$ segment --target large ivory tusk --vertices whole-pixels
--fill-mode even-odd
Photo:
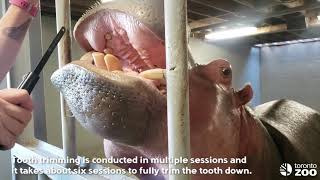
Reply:
[[[165,80],[166,71],[167,70],[158,68],[156,69],[152,69],[144,71],[140,73],[141,76],[147,79],[156,80]]]

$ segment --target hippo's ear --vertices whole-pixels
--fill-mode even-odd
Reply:
[[[246,85],[244,88],[235,93],[235,96],[236,106],[239,107],[246,104],[252,99],[253,95],[253,91],[251,86],[250,85]]]

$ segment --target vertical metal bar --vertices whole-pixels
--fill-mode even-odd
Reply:
[[[47,141],[46,117],[45,106],[44,87],[43,74],[44,73],[40,73],[40,78],[38,82],[33,91],[33,96],[32,96],[34,103],[36,106],[33,111],[34,127],[34,134],[35,138],[36,138],[43,141]],[[39,15],[33,19],[29,29],[29,38],[30,58],[31,67],[32,71],[37,65],[42,56],[42,35],[41,14],[39,11]]]
[[[187,25],[187,0],[165,0],[164,6],[165,10],[166,55],[167,81],[167,86],[168,130],[168,142],[169,158],[189,158],[190,154],[190,139],[189,110],[188,63],[187,31],[186,25]],[[170,180],[187,180],[191,178],[187,175],[181,173],[168,175]],[[190,165],[188,164],[169,164],[169,169],[181,169]]]
[[[60,68],[72,61],[71,60],[71,27],[70,4],[70,0],[55,0],[56,9],[57,31],[63,26],[66,28],[66,32],[64,36],[58,46],[59,66]],[[63,143],[64,157],[67,158],[77,158],[76,145],[76,140],[75,119],[71,115],[67,105],[61,93],[60,95],[61,105],[61,110],[62,132]],[[66,167],[75,168],[75,164],[66,164]]]
[[[4,0],[6,1],[2,1],[0,5],[1,7],[1,15],[2,17],[5,13],[7,9],[8,4],[8,0]],[[11,88],[11,83],[10,74],[10,70],[9,73],[8,71],[5,79],[2,80],[5,81],[6,81],[6,88]]]
[[[50,179],[47,175],[43,174],[38,174],[38,176],[37,180],[50,180]]]
[[[12,171],[13,171],[17,168],[16,161],[16,157],[12,156],[11,157],[11,163]],[[11,180],[16,180],[17,178],[17,174],[14,172],[12,172]],[[18,171],[17,172],[18,174]]]

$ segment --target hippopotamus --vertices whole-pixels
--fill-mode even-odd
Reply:
[[[74,28],[74,37],[80,45],[87,53],[78,60],[73,62],[54,72],[51,78],[53,84],[63,95],[71,111],[82,126],[104,138],[105,157],[127,157],[164,158],[168,157],[168,138],[167,131],[166,85],[163,0],[118,0],[99,3],[81,17]],[[205,65],[196,65],[189,69],[189,98],[191,158],[198,158],[212,157],[217,158],[246,158],[246,164],[228,162],[212,163],[194,163],[190,166],[195,169],[234,168],[244,168],[249,169],[251,173],[245,175],[215,174],[205,175],[198,173],[192,175],[192,180],[221,179],[225,180],[242,179],[274,180],[283,178],[279,172],[280,164],[285,163],[320,163],[320,145],[317,141],[320,137],[320,114],[312,109],[292,100],[277,100],[252,108],[247,105],[253,97],[253,91],[249,83],[241,89],[235,90],[232,85],[232,68],[230,63],[223,59],[217,59]],[[145,167],[153,167],[157,169],[168,168],[168,163],[148,163],[146,164],[116,164],[123,169]],[[142,179],[168,179],[168,174],[160,173],[156,175],[136,174]],[[296,178],[292,175],[287,178]]]

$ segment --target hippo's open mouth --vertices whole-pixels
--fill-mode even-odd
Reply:
[[[138,20],[135,16],[127,12],[111,9],[112,6],[117,6],[117,3],[109,5],[105,4],[101,5],[91,10],[82,17],[78,22],[75,28],[74,33],[75,38],[79,43],[87,52],[79,61],[74,61],[54,73],[51,79],[53,83],[63,94],[72,112],[82,125],[100,135],[104,138],[117,142],[133,145],[143,144],[147,137],[153,134],[151,126],[159,126],[159,115],[165,114],[166,90],[164,74],[165,74],[165,52],[164,43],[157,31],[152,31],[147,24]]]
[[[93,61],[96,67],[115,73],[119,73],[123,72],[126,75],[138,77],[149,84],[154,85],[163,95],[165,92],[165,82],[164,75],[165,61],[164,42],[159,36],[133,16],[117,10],[103,8],[99,7],[88,12],[79,20],[75,28],[74,35],[79,44],[88,52],[80,59]]]

